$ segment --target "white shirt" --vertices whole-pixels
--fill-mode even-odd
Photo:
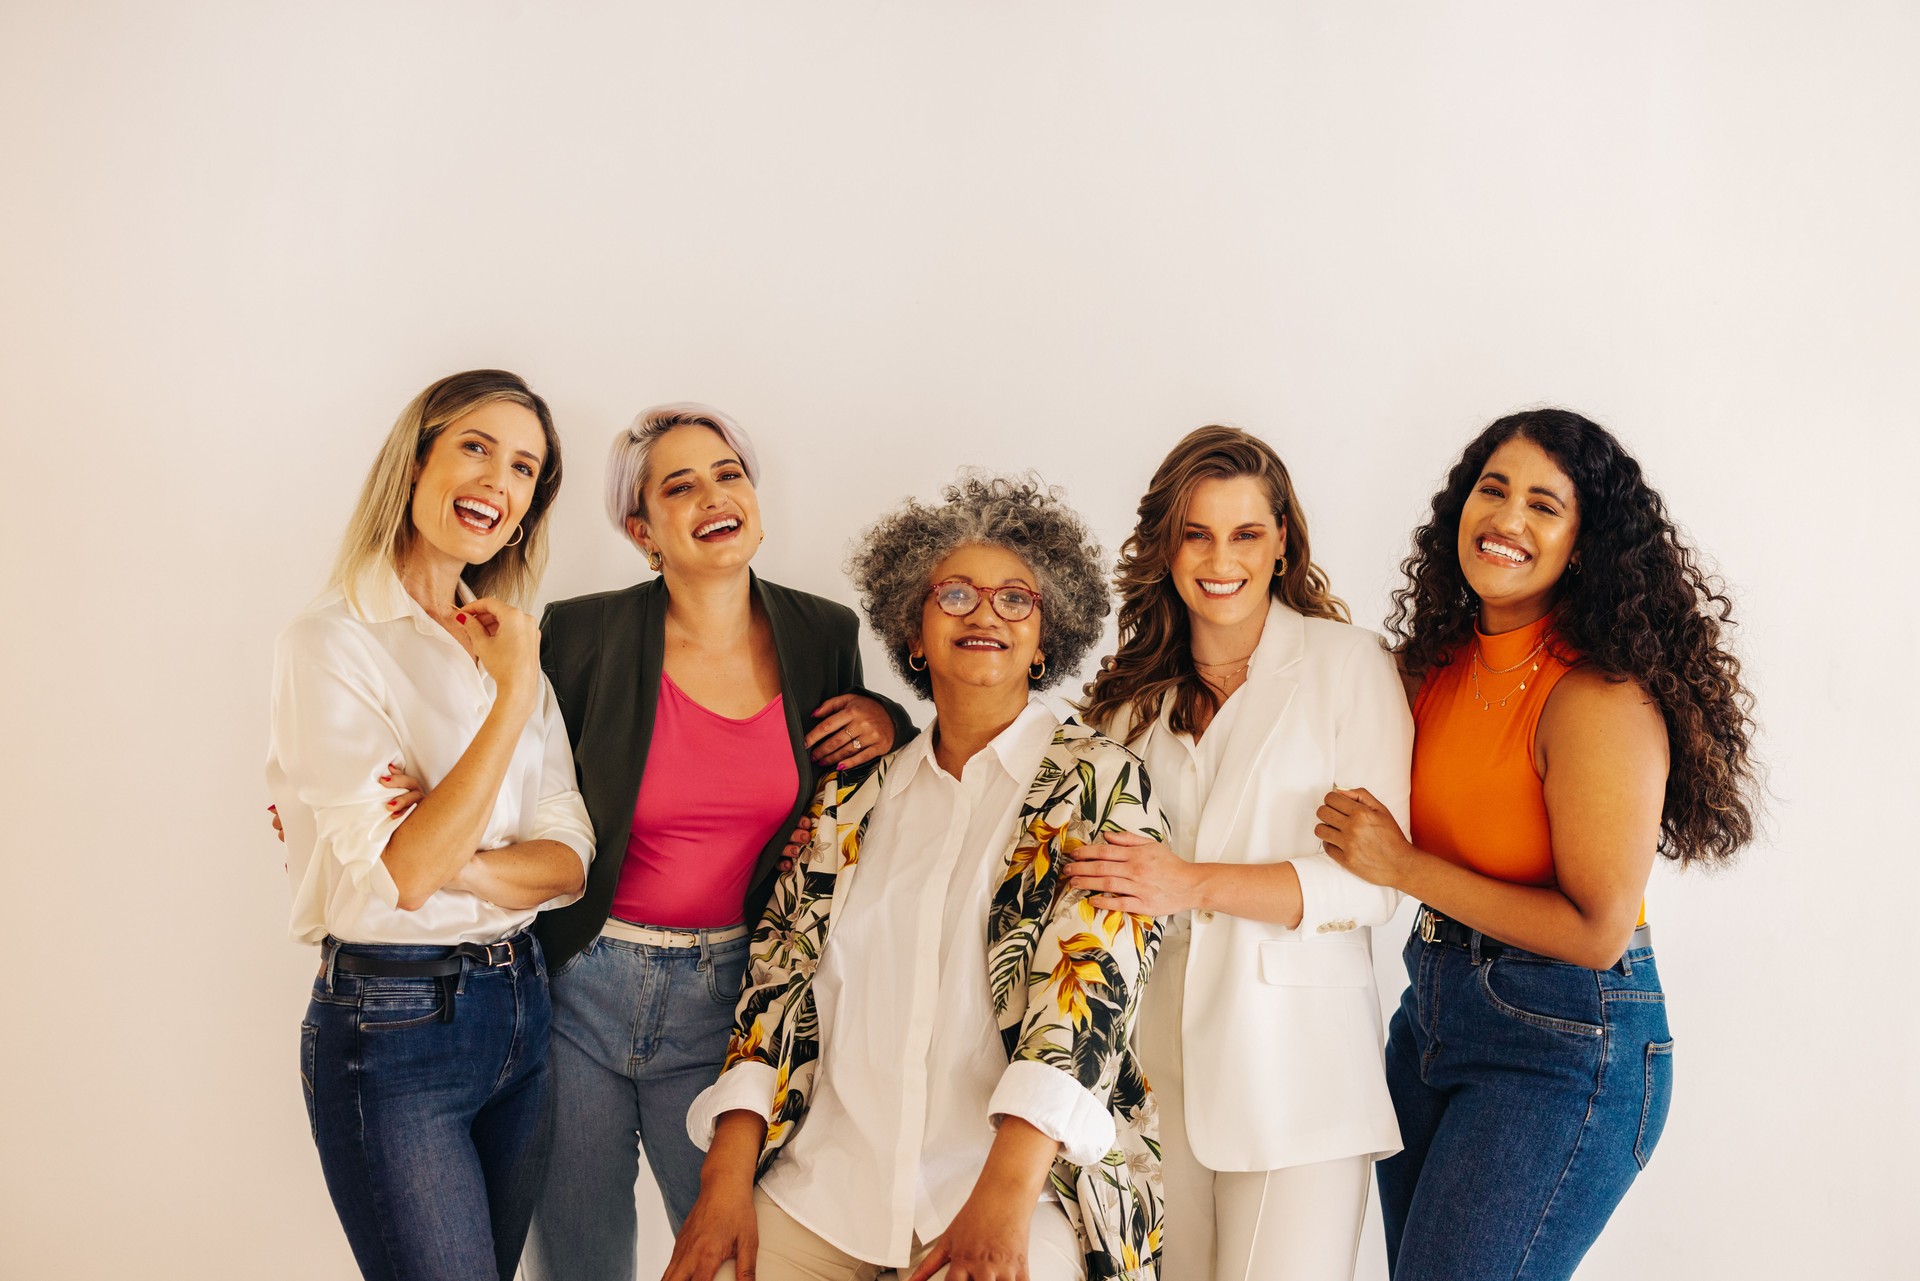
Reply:
[[[834,920],[812,987],[819,1017],[821,1058],[808,1113],[759,1186],[804,1227],[856,1258],[889,1268],[908,1265],[916,1242],[927,1244],[950,1226],[984,1168],[998,1116],[1018,1116],[1063,1144],[1063,1155],[1082,1164],[1098,1160],[1112,1145],[1115,1130],[1105,1102],[1053,1067],[1009,1060],[997,1026],[988,980],[986,927],[991,898],[1013,840],[1018,811],[1059,722],[1037,698],[953,779],[933,757],[936,725],[902,749],[883,780],[884,796],[872,812],[855,877],[833,908]],[[736,1108],[767,1115],[775,1071],[763,1064],[741,1064],[697,1098],[689,1113],[689,1134],[704,1149],[719,1115]]]
[[[1172,697],[1164,698],[1157,731],[1148,737],[1142,759],[1161,805],[1168,831],[1167,846],[1189,862],[1194,861],[1200,817],[1222,767],[1232,724],[1247,701],[1233,697],[1226,698],[1197,744],[1190,733],[1176,733],[1169,727]],[[1257,652],[1249,661],[1248,679],[1258,658]]]
[[[348,942],[431,944],[497,941],[523,929],[540,909],[507,909],[465,892],[442,888],[415,912],[404,911],[381,855],[402,818],[384,805],[399,792],[379,781],[394,761],[431,791],[465,753],[494,703],[496,683],[459,643],[410,597],[395,574],[388,570],[368,585],[358,610],[337,590],[320,599],[281,634],[276,645],[267,780],[285,831],[288,872],[294,894],[289,930],[296,941],[315,944],[328,934]],[[568,737],[551,688],[544,680],[541,702],[523,727],[478,849],[490,849],[533,839],[554,839],[574,849],[585,868],[595,851],[591,824],[576,784]],[[568,894],[540,906],[561,907],[579,896]]]

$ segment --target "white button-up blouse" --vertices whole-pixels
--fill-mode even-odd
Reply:
[[[820,1020],[821,1065],[808,1115],[760,1182],[768,1196],[809,1230],[857,1259],[896,1268],[949,1227],[983,1170],[999,1116],[1019,1116],[1062,1144],[1071,1160],[1096,1161],[1114,1141],[1114,1125],[1106,1103],[1057,1070],[1032,1062],[1010,1063],[997,1026],[989,983],[986,933],[992,893],[1014,839],[1016,817],[1059,722],[1038,699],[953,779],[931,752],[937,725],[907,744],[891,767],[860,852],[860,873],[841,902],[813,984]],[[697,1098],[689,1113],[689,1134],[704,1149],[720,1116],[729,1110],[769,1111],[771,1067],[739,1064]]]
[[[315,603],[279,636],[275,654],[267,780],[285,831],[287,869],[294,893],[289,932],[297,942],[316,943],[329,934],[346,942],[425,944],[496,941],[525,929],[539,909],[505,909],[469,893],[442,888],[415,912],[399,909],[397,888],[381,857],[401,818],[385,808],[397,791],[379,781],[394,762],[430,790],[454,768],[492,708],[497,688],[491,676],[409,596],[396,575],[388,570],[366,586],[357,609],[337,589]],[[543,696],[520,735],[480,845],[483,850],[536,839],[558,840],[578,853],[584,869],[595,851],[592,827],[577,787],[567,733],[552,691],[543,679]],[[540,906],[561,907],[578,897],[568,894]]]

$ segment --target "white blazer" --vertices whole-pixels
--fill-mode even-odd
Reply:
[[[1154,796],[1168,812],[1176,852],[1195,862],[1294,863],[1305,907],[1298,929],[1217,912],[1194,911],[1182,1014],[1186,1126],[1195,1158],[1214,1171],[1261,1171],[1364,1154],[1388,1156],[1402,1146],[1384,1075],[1378,998],[1374,980],[1369,927],[1391,918],[1401,898],[1397,890],[1368,884],[1336,865],[1312,833],[1324,794],[1333,787],[1365,787],[1407,825],[1413,724],[1396,666],[1376,634],[1353,625],[1306,617],[1273,601],[1245,683],[1237,692],[1217,775],[1196,816],[1175,812],[1185,789],[1159,783]],[[1187,767],[1187,748],[1172,734],[1164,711],[1136,748],[1150,771]]]

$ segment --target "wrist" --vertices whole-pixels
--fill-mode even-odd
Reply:
[[[1217,865],[1190,864],[1188,897],[1190,901],[1188,907],[1194,911],[1217,911],[1220,896],[1217,892]]]

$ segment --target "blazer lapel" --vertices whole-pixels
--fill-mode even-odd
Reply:
[[[794,811],[787,825],[789,832],[802,809],[812,801],[813,764],[804,742],[806,730],[805,721],[812,711],[804,692],[808,685],[801,680],[798,665],[807,639],[799,634],[782,601],[767,590],[763,581],[753,574],[752,579],[754,594],[768,620],[776,652],[784,711],[798,779],[801,784]],[[754,875],[756,880],[765,869],[757,867]]]
[[[604,642],[608,651],[593,698],[590,722],[595,728],[594,743],[582,742],[576,757],[599,776],[593,794],[601,799],[600,810],[592,815],[597,833],[625,833],[630,828],[652,737],[663,667],[666,594],[664,583],[656,580],[634,593],[610,627]],[[606,881],[608,902],[624,858],[611,856],[595,858],[590,879]]]
[[[1248,792],[1259,772],[1260,759],[1279,726],[1298,687],[1294,671],[1304,652],[1304,620],[1299,614],[1276,601],[1271,603],[1248,683],[1233,696],[1246,701],[1236,709],[1222,758],[1222,767],[1204,805],[1195,840],[1196,862],[1222,861]]]

